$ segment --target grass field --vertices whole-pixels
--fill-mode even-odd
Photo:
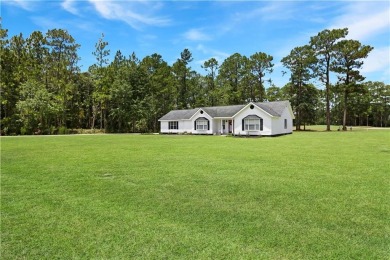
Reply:
[[[274,138],[240,138],[213,136],[106,135],[1,137],[1,259],[8,259],[195,259],[390,259],[390,229],[390,131],[386,130],[339,132],[297,132],[291,135]]]

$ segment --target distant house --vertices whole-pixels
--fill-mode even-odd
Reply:
[[[214,107],[204,107],[185,110],[175,110],[171,111],[159,119],[161,126],[161,133],[181,133],[204,134],[219,134],[224,135],[228,134],[237,135],[270,136],[274,136],[287,134],[291,134],[293,130],[293,122],[294,116],[289,101],[279,101],[275,102],[263,102],[261,103],[251,102],[245,105],[220,106]]]

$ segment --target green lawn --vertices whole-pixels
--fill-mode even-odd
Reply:
[[[386,130],[339,132],[297,132],[291,135],[274,138],[240,138],[213,136],[106,135],[1,137],[1,259],[127,259],[131,258],[158,259],[349,259],[390,259],[390,229],[390,131]]]

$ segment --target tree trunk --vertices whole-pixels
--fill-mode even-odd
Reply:
[[[326,126],[326,131],[330,131],[330,99],[329,101],[330,93],[330,88],[329,83],[330,79],[329,74],[329,69],[327,69],[326,78],[326,122],[327,128]],[[329,60],[327,63],[327,67],[329,68]]]
[[[343,119],[343,128],[342,128],[345,132],[347,129],[346,125],[347,117],[347,97],[348,93],[347,90],[345,90],[344,95],[344,104]]]

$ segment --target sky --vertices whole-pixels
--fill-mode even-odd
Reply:
[[[46,32],[51,29],[66,29],[80,46],[79,53],[82,72],[97,61],[92,53],[100,37],[104,33],[104,40],[108,42],[107,49],[111,51],[110,62],[119,49],[126,57],[134,52],[139,59],[158,52],[170,66],[180,57],[180,53],[186,48],[192,53],[193,61],[189,64],[193,70],[205,75],[202,64],[211,58],[216,58],[220,65],[226,58],[235,53],[239,53],[248,57],[257,52],[263,52],[273,56],[274,70],[272,74],[267,74],[265,78],[271,78],[275,86],[282,87],[289,81],[289,73],[283,76],[285,69],[280,61],[284,57],[288,55],[293,48],[307,44],[311,38],[324,29],[349,28],[347,39],[353,39],[375,48],[365,60],[361,73],[366,77],[366,81],[380,81],[390,84],[390,1],[206,1],[178,0],[174,1],[138,0],[66,0],[48,1],[32,0],[28,1],[18,0],[1,0],[2,27],[8,30],[9,37],[22,33],[26,39],[33,31]],[[314,80],[314,84],[321,88],[321,83]]]

